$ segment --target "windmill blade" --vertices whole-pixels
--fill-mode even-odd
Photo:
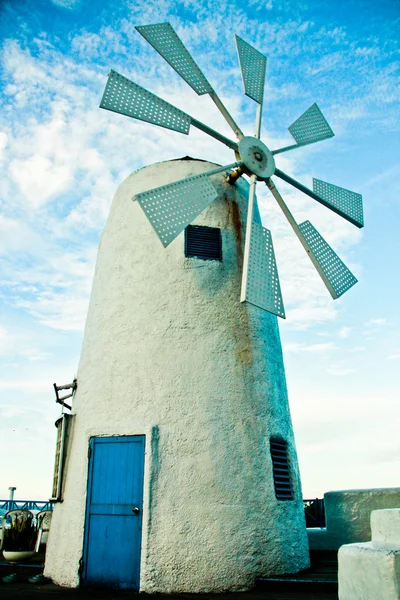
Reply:
[[[362,195],[351,191],[333,184],[328,183],[318,179],[313,178],[313,191],[324,201],[329,208],[339,210],[344,213],[361,229],[364,225]]]
[[[246,231],[240,302],[246,301],[285,319],[283,303],[270,231],[266,229],[260,224],[253,222],[256,181],[256,175],[251,175],[250,182]]]
[[[252,225],[250,243],[250,256],[248,270],[248,276],[245,284],[245,288],[242,287],[242,295],[244,295],[244,300],[281,318],[286,318],[281,292],[273,245],[272,241],[271,232],[260,224],[253,222]]]
[[[263,104],[266,65],[267,60],[265,56],[237,35],[235,35],[236,44],[245,92],[245,94],[261,105]]]
[[[170,22],[143,26],[136,26],[135,28],[151,45],[189,85],[198,95],[209,94],[214,91],[212,87],[170,24]]]
[[[237,152],[238,144],[194,118],[142,87],[111,69],[100,105],[102,108],[185,134],[189,134],[190,124],[218,140]]]
[[[303,246],[318,272],[331,295],[334,300],[343,294],[358,281],[330,246],[308,220],[298,225],[271,178],[266,183],[270,190],[289,222],[296,235]]]
[[[198,95],[209,94],[234,132],[240,138],[244,136],[242,132],[219,98],[191,55],[169,22],[150,25],[134,27],[188,84]]]
[[[219,173],[241,165],[243,163],[233,163],[204,173],[187,178],[137,194],[135,198],[139,203],[163,245],[168,246],[219,194],[208,177],[211,175]]]
[[[169,129],[183,133],[188,135],[191,122],[190,116],[162,99],[116,72],[111,70],[109,74],[108,79],[100,105],[99,107],[115,112]]]
[[[321,111],[315,102],[311,107],[304,112],[288,129],[295,140],[296,144],[288,146],[272,151],[274,155],[279,153],[327,139],[335,135]]]
[[[359,228],[364,227],[362,199],[361,194],[355,193],[335,185],[327,183],[321,180],[313,179],[313,191],[279,169],[276,169],[274,174],[331,210]]]
[[[334,299],[339,297],[359,281],[355,277],[331,247],[308,220],[299,224],[298,227],[310,249],[308,252],[310,258],[316,267],[324,282]]]

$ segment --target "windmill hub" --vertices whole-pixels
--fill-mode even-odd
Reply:
[[[239,143],[239,152],[242,160],[249,171],[261,179],[265,179],[271,177],[275,171],[275,162],[272,153],[262,141],[256,137],[246,136],[241,139]]]

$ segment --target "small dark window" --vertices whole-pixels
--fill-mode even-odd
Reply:
[[[290,477],[288,457],[287,454],[287,444],[285,441],[276,439],[270,439],[270,450],[273,467],[273,474],[276,498],[279,500],[293,500],[293,495]]]
[[[221,230],[217,228],[201,226],[188,225],[185,230],[185,256],[198,258],[206,260],[217,260],[222,261],[222,249]]]

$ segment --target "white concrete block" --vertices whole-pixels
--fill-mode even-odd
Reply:
[[[372,544],[377,547],[383,547],[387,548],[400,549],[400,508],[392,508],[394,509],[376,510],[371,513]]]
[[[344,545],[340,548],[338,556],[339,562],[339,600],[400,600],[400,550],[391,550],[384,548],[377,548],[368,542],[364,543]]]

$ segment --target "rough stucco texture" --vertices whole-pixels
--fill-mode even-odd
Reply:
[[[240,282],[248,190],[245,181],[230,187],[222,175],[212,176],[220,196],[196,219],[195,224],[222,228],[223,262],[185,258],[183,233],[165,250],[137,202],[131,200],[136,193],[214,168],[212,164],[199,161],[183,160],[152,165],[131,175],[118,189],[101,239],[78,374],[78,389],[74,401],[74,428],[69,445],[64,488],[64,502],[55,508],[47,552],[45,573],[57,583],[69,586],[79,585],[78,569],[83,545],[87,475],[87,449],[90,436],[146,434],[146,456],[140,590],[147,592],[210,592],[251,588],[257,576],[296,572],[309,566],[308,548],[296,451],[288,404],[285,376],[277,321],[275,317],[255,307],[240,303]],[[295,501],[276,501],[268,441],[272,435],[287,440]]]
[[[371,538],[371,527],[370,522],[371,512],[375,510],[400,507],[400,488],[384,488],[380,489],[335,491],[327,492],[324,496],[324,500],[326,520],[326,528],[318,529],[308,529],[309,546],[311,550],[338,550],[342,545],[357,542],[368,542]]]
[[[340,548],[338,556],[339,562],[339,600],[400,600],[400,509],[376,510],[371,513],[372,542],[345,545]]]

